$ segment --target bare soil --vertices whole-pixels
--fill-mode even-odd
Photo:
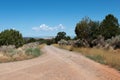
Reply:
[[[91,60],[85,57],[78,53],[67,51],[68,50],[59,49],[55,47],[51,46],[46,46],[41,50],[45,53],[39,57],[33,59],[21,61],[6,63],[1,63],[0,66],[0,80],[120,80],[120,73],[116,70],[104,65],[102,65]]]

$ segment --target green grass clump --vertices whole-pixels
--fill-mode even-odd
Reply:
[[[87,57],[98,62],[102,64],[105,64],[105,62],[104,58],[100,55],[86,55],[86,57]]]
[[[30,48],[26,49],[25,53],[28,55],[30,55],[34,57],[36,57],[40,55],[41,53],[39,48]]]

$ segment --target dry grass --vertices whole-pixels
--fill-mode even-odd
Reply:
[[[61,48],[68,49],[66,50],[81,52],[81,54],[85,55],[87,57],[100,63],[108,65],[118,70],[120,70],[120,50],[108,50],[93,48],[76,48],[69,46],[59,46],[58,44],[54,44],[54,46]]]
[[[3,63],[3,62],[20,61],[20,60],[26,60],[26,59],[30,59],[36,57],[42,54],[42,52],[39,50],[45,46],[45,44],[41,44],[41,45],[35,46],[35,48],[32,48],[28,46],[23,48],[23,47],[17,49],[13,49],[7,52],[2,51],[0,52],[0,63]],[[26,53],[27,51],[30,52],[30,55],[28,55],[28,53]],[[31,53],[30,51],[32,51]],[[31,50],[29,51],[29,50]]]
[[[40,44],[39,47],[40,49],[44,47],[46,44]]]
[[[33,56],[27,56],[26,53],[16,53],[12,55],[9,55],[12,53],[8,53],[2,52],[0,54],[0,63],[9,62],[15,61],[19,61],[33,58]]]
[[[71,46],[61,46],[57,44],[53,44],[53,46],[61,48],[68,50],[70,50]]]

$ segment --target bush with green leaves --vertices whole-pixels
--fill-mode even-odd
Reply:
[[[99,35],[99,30],[98,32],[99,26],[99,22],[93,21],[88,17],[84,17],[86,18],[83,18],[80,22],[76,24],[75,31],[75,32],[77,36],[77,38],[87,40],[88,41],[95,38]]]
[[[21,33],[18,31],[11,29],[9,30],[5,30],[0,33],[0,46],[4,45],[8,46],[9,45],[15,45],[16,49],[17,48],[23,45],[24,43],[24,41]]]
[[[115,17],[113,16],[115,15],[109,14],[108,14],[102,22],[101,22],[99,30],[101,35],[105,37],[105,39],[109,39],[118,35],[120,35],[120,31],[118,19]]]
[[[53,42],[57,43],[62,39],[67,40],[67,41],[71,39],[71,37],[66,35],[66,32],[58,32],[57,35],[54,40],[56,40]]]
[[[119,48],[120,48],[120,40],[118,38],[118,35],[120,35],[120,29],[118,19],[111,14],[108,14],[105,18],[101,23],[94,21],[93,21],[87,17],[83,18],[80,22],[76,24],[75,31],[77,39],[84,40],[88,42],[90,46],[90,47],[94,47],[95,46],[103,48],[104,47],[108,47],[110,46],[111,48],[111,45],[114,49]],[[78,42],[74,45],[83,46],[85,45],[82,45],[81,41]],[[99,38],[98,38],[99,36],[103,36]],[[101,38],[104,37],[104,39]],[[115,37],[116,35],[117,37]]]
[[[27,48],[25,52],[27,55],[31,55],[35,57],[39,56],[41,53],[39,48],[28,48],[28,50]]]

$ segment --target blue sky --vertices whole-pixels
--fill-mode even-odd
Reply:
[[[18,30],[22,33],[24,37],[30,37],[49,36],[54,36],[60,31],[64,31],[68,34],[67,35],[73,36],[75,35],[74,31],[76,23],[80,21],[83,17],[88,16],[93,20],[97,20],[102,21],[107,14],[112,14],[120,20],[120,0],[0,0],[0,31],[2,31],[6,29],[10,29],[10,28]]]

